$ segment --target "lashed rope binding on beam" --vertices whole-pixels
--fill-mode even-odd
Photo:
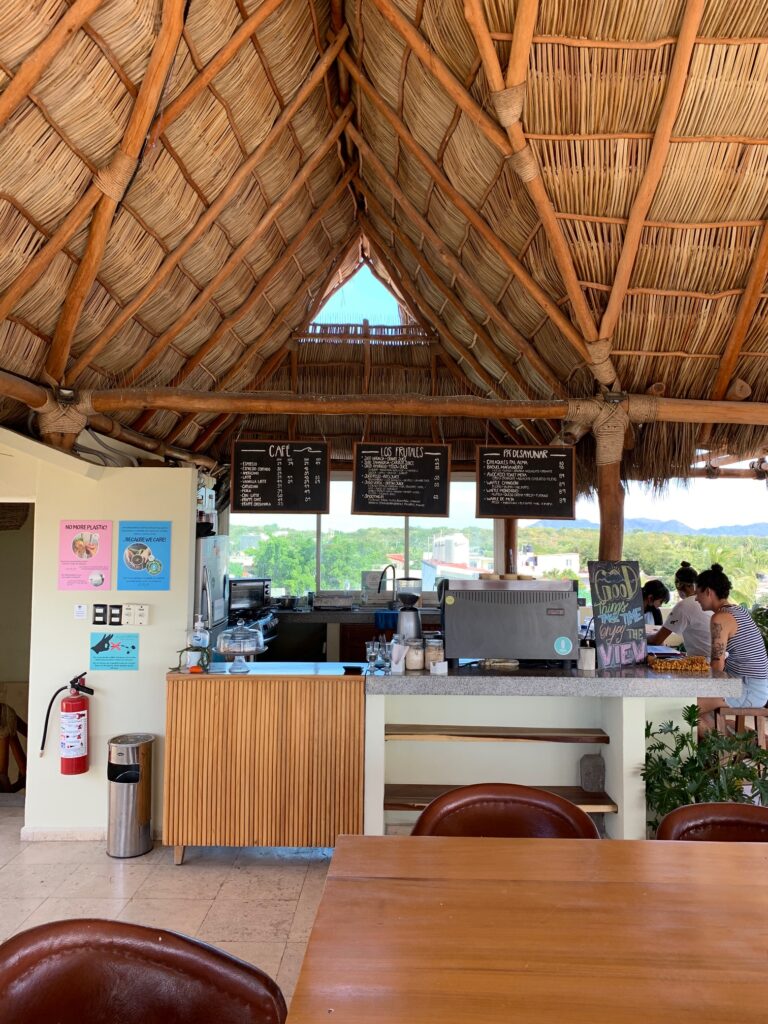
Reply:
[[[529,181],[535,178],[541,173],[536,158],[530,145],[526,145],[523,149],[510,155],[509,161],[513,169],[523,182]]]
[[[87,424],[89,417],[95,413],[91,400],[91,392],[80,392],[76,401],[72,403],[61,403],[53,394],[49,394],[45,404],[37,412],[39,430],[43,435],[56,433],[69,434],[78,434]]]
[[[511,127],[520,121],[526,95],[526,82],[500,90],[491,93],[491,100],[499,122],[505,128]]]
[[[139,161],[118,148],[109,164],[99,169],[94,176],[94,184],[105,194],[117,203],[121,201],[129,185]]]

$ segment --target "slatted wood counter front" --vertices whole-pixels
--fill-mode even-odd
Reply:
[[[363,832],[364,682],[362,677],[231,675],[184,675],[172,673],[167,676],[167,715],[165,757],[163,842],[175,846],[175,863],[181,863],[185,846],[229,845],[234,846],[334,846],[339,833],[358,834]]]

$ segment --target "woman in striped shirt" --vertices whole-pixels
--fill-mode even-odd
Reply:
[[[719,564],[713,564],[711,568],[699,574],[696,580],[696,600],[704,611],[713,611],[710,625],[712,640],[711,668],[713,672],[724,671],[730,676],[744,679],[740,696],[721,699],[703,699],[699,701],[700,711],[706,712],[724,704],[733,707],[764,707],[768,702],[768,657],[762,635],[746,609],[729,601],[731,583]],[[711,726],[711,716],[700,715],[700,730],[704,731]]]

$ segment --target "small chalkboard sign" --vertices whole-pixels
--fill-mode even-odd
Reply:
[[[450,445],[442,444],[411,445],[407,444],[379,444],[361,442],[354,445],[353,493],[352,513],[374,515],[449,516]]]
[[[639,566],[635,561],[588,561],[588,568],[593,608],[595,641],[598,668],[619,668],[644,661],[647,651]]]
[[[574,448],[565,446],[555,447],[477,446],[477,517],[482,518],[575,519],[575,469]]]
[[[329,510],[329,480],[328,447],[326,443],[238,440],[233,443],[231,467],[231,511],[240,512],[323,513]]]

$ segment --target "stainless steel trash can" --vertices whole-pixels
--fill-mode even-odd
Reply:
[[[155,736],[148,734],[125,734],[114,737],[109,741],[108,766],[109,808],[108,814],[107,855],[117,858],[128,858],[141,855],[152,849],[151,821],[152,765],[152,752]]]

